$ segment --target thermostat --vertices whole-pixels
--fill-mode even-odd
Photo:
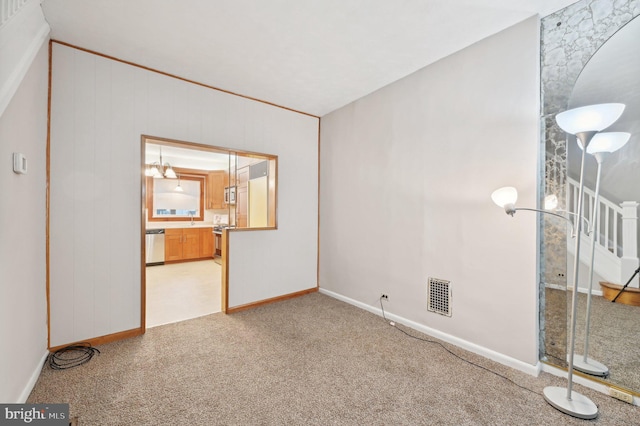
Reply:
[[[27,172],[27,160],[22,153],[13,153],[13,171],[18,174],[26,174]]]

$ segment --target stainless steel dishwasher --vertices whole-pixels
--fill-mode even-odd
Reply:
[[[165,256],[165,229],[148,229],[146,232],[146,265],[148,266],[164,264]]]

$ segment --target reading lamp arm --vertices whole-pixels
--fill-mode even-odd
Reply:
[[[529,208],[524,208],[518,207],[520,208],[512,208],[506,211],[508,215],[514,216],[515,212],[521,210],[532,211],[547,214],[561,218],[567,221],[572,227],[572,237],[576,236],[575,235],[575,229],[573,228],[573,224],[569,218],[563,215],[546,210],[537,209]],[[586,218],[583,218],[587,225],[586,229],[588,231],[590,227],[589,222]],[[574,213],[568,212],[566,213],[572,214],[578,216]]]

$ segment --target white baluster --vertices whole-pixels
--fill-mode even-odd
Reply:
[[[638,217],[637,210],[639,203],[634,201],[625,201],[620,204],[622,208],[622,264],[621,268],[623,284],[629,279],[638,267],[639,263],[637,247],[637,221]],[[637,275],[634,280],[629,285],[629,287],[639,288],[639,281]]]
[[[605,216],[605,229],[604,242],[603,246],[608,250],[612,249],[609,244],[610,244],[609,234],[610,224],[610,215],[609,213],[611,209],[607,207],[605,210],[606,211]],[[613,248],[612,252],[617,255],[617,245],[614,240]],[[616,222],[614,219],[613,223],[614,232],[613,233],[614,237],[613,238],[615,241],[617,232],[615,232]],[[615,220],[616,215],[614,210],[614,218]]]

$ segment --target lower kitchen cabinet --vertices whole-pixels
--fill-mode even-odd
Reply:
[[[214,256],[214,239],[213,228],[200,228],[200,257],[205,258],[210,258]]]
[[[165,230],[165,262],[192,260],[213,257],[213,243],[212,228],[169,228]]]
[[[165,229],[165,262],[175,261],[178,260],[182,260],[183,256],[183,240],[182,229]]]

